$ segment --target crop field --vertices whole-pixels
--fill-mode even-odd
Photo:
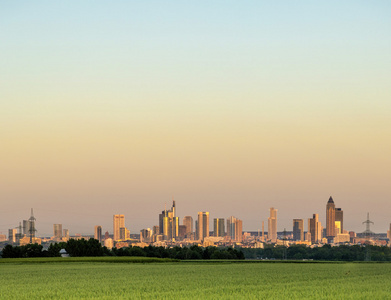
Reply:
[[[43,259],[0,259],[0,299],[78,299],[82,298],[117,299],[147,299],[151,298],[176,299],[214,299],[218,298],[231,299],[245,298],[250,299],[265,299],[269,298],[290,299],[389,299],[391,295],[391,264],[385,263],[320,263],[208,262],[172,262],[143,259],[138,260],[113,258],[97,259],[76,259],[59,258],[51,260]]]

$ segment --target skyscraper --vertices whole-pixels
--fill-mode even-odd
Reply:
[[[124,228],[125,226],[125,219],[124,215],[120,214],[118,214],[113,216],[113,240],[115,241],[119,241],[120,239],[120,228]]]
[[[13,229],[9,229],[9,239],[8,237],[9,242],[14,243],[16,242],[17,229],[15,228]]]
[[[328,240],[328,242],[331,242],[335,236],[335,205],[332,197],[330,196],[326,206],[326,236]]]
[[[100,242],[102,241],[102,227],[98,225],[96,227],[95,225],[94,232],[94,238]]]
[[[175,215],[176,211],[176,205],[174,200],[173,204],[170,210],[165,209],[160,215],[159,213],[159,230],[165,240],[170,240],[174,239],[178,236],[179,220]]]
[[[54,239],[57,240],[61,240],[62,238],[62,224],[55,224],[53,225]]]
[[[209,212],[198,212],[198,229],[197,236],[199,240],[203,240],[204,238],[209,237]]]
[[[343,212],[341,208],[335,208],[335,227],[336,231],[338,228],[338,233],[341,234],[343,233]]]
[[[224,221],[226,221],[222,218],[215,218],[214,221],[214,236],[217,237],[224,237],[225,235],[225,225]]]
[[[277,240],[277,210],[272,207],[271,209],[270,207],[270,216],[268,219],[268,239],[273,243],[275,243]]]
[[[319,215],[317,214],[313,214],[313,218],[309,219],[308,220],[308,232],[310,233],[311,239],[312,240],[310,240],[312,244],[318,243],[320,242],[322,238],[321,234],[322,230],[321,224],[319,221]]]
[[[391,224],[390,222],[390,227],[388,231],[387,232],[387,237],[390,241],[391,239]]]
[[[239,219],[234,217],[235,216],[231,216],[231,217],[227,219],[227,236],[228,236],[233,240],[237,242],[241,242],[243,238],[242,237],[242,220]]]
[[[293,240],[296,241],[304,241],[304,220],[302,219],[293,219]]]
[[[186,234],[185,232],[186,236],[187,236],[193,232],[193,218],[190,216],[185,216],[183,219],[183,225],[186,226]]]

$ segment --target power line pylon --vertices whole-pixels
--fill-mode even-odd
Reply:
[[[366,243],[366,252],[365,261],[370,261],[371,259],[370,243],[373,233],[370,229],[370,225],[375,223],[369,219],[369,211],[367,214],[367,220],[362,223],[366,225],[366,229],[363,233],[365,237]]]

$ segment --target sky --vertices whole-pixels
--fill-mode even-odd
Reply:
[[[187,214],[196,218],[198,211],[209,211],[213,229],[213,218],[227,218],[232,215],[243,220],[243,230],[257,231],[268,217],[270,206],[278,209],[278,230],[292,230],[292,218],[308,219],[317,212],[324,227],[326,202],[332,195],[336,205],[344,210],[344,229],[362,232],[368,211],[376,232],[386,232],[391,221],[391,5],[389,1],[119,1],[1,1],[0,9],[0,235],[29,217],[31,207],[37,219],[38,235],[53,236],[53,223],[60,223],[72,233],[92,234],[95,224],[112,233],[112,214],[125,214],[125,223],[132,233],[158,224],[158,214],[175,199],[180,220]]]

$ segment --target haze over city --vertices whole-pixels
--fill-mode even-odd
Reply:
[[[226,218],[233,215],[243,220],[243,231],[257,231],[268,217],[270,207],[278,208],[278,231],[291,230],[293,218],[309,219],[316,212],[325,225],[325,206],[330,195],[344,212],[344,227],[357,232],[363,232],[367,211],[371,216],[373,232],[387,232],[390,223],[391,135],[391,51],[389,2],[343,1],[286,3],[282,4],[255,1],[235,2],[227,1],[184,3],[180,1],[162,2],[118,2],[88,1],[58,4],[47,1],[24,2],[13,1],[0,4],[0,142],[0,234],[17,225],[34,210],[38,235],[52,235],[54,224],[61,223],[73,233],[92,234],[95,225],[101,225],[104,231],[112,232],[114,214],[125,214],[127,227],[133,233],[157,224],[159,213],[175,199],[178,217],[197,216],[198,211],[209,211],[211,218]]]

